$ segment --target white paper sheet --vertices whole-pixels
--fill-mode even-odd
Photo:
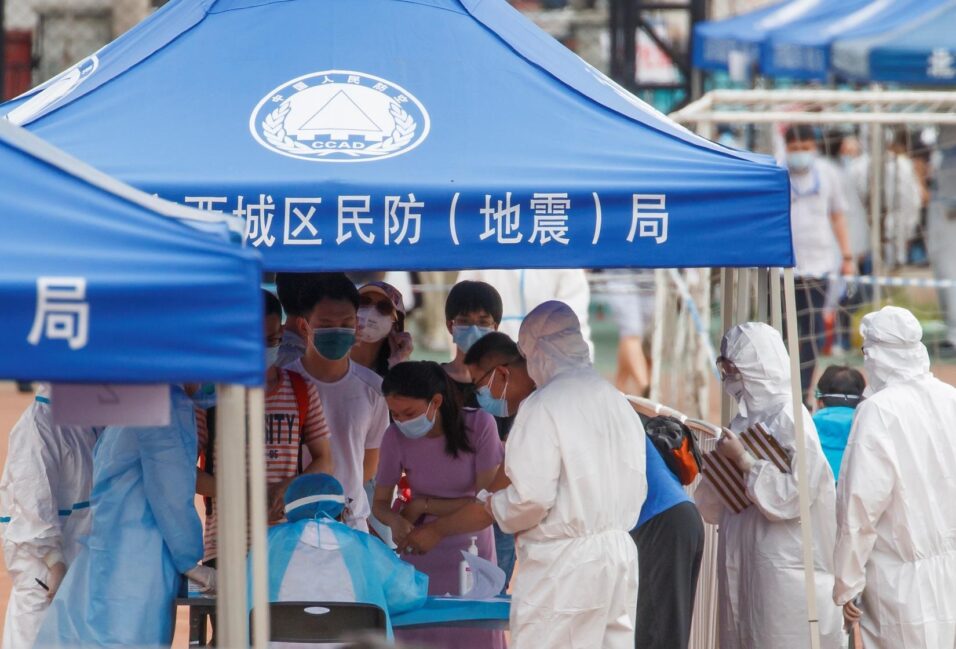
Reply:
[[[504,571],[496,565],[478,556],[470,554],[466,551],[461,551],[463,557],[468,563],[471,569],[473,577],[473,588],[462,596],[463,599],[474,600],[488,600],[497,597],[503,589],[506,579]]]
[[[64,384],[54,383],[51,387],[52,412],[55,425],[98,426],[118,425],[123,426],[168,426],[170,422],[170,411],[171,405],[169,385]]]

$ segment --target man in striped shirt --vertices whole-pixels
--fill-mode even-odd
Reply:
[[[269,523],[275,523],[283,518],[283,496],[286,488],[293,479],[303,473],[332,473],[333,465],[329,434],[322,403],[315,386],[295,372],[276,367],[276,356],[282,336],[281,307],[277,298],[271,292],[263,291],[265,307],[265,336],[267,356],[265,411],[266,476],[268,487]],[[216,516],[214,507],[207,512],[204,539],[204,563],[208,565],[216,558]],[[211,473],[203,471],[197,481],[197,492],[211,498],[215,497],[215,481]],[[198,428],[200,446],[207,458],[211,456],[208,432],[200,424]]]

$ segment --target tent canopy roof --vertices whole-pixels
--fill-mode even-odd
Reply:
[[[38,134],[98,168],[144,190],[169,199],[245,217],[249,242],[262,252],[267,267],[277,270],[350,270],[386,268],[792,266],[787,173],[767,157],[723,148],[687,131],[637,99],[541,31],[501,0],[173,0],[137,27],[43,87],[0,108]]]
[[[17,189],[0,193],[0,212],[8,227],[0,241],[0,291],[4,296],[3,329],[7,334],[0,342],[0,376],[7,378],[75,382],[153,383],[203,381],[259,385],[263,377],[262,300],[258,287],[260,270],[259,254],[239,247],[226,219],[156,199],[109,178],[62,153],[23,130],[0,119],[0,175],[4,186]]]
[[[911,10],[883,32],[852,34],[838,40],[833,47],[834,68],[842,75],[855,80],[906,83],[916,85],[939,85],[952,86],[956,81],[956,0],[926,0],[912,5]]]

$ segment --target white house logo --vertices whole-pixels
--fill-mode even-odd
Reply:
[[[379,77],[355,71],[327,70],[296,78],[278,87],[266,95],[255,108],[250,119],[250,129],[254,138],[265,147],[280,154],[300,159],[324,162],[358,162],[393,157],[414,149],[427,137],[430,127],[429,117],[423,105],[409,92],[397,85]]]

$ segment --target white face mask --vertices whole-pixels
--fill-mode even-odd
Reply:
[[[410,439],[418,439],[424,437],[434,429],[434,419],[428,417],[429,412],[432,404],[430,402],[425,412],[418,416],[408,420],[394,422],[396,426],[403,435]]]
[[[358,326],[356,337],[358,341],[369,343],[379,342],[388,336],[394,326],[391,317],[382,314],[374,307],[361,307],[357,312]]]
[[[736,401],[740,403],[743,399],[744,393],[744,384],[742,375],[738,374],[734,374],[725,376],[722,386],[724,391]]]

